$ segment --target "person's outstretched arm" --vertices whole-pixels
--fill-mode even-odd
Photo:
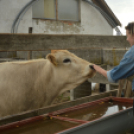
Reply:
[[[103,69],[99,66],[94,64],[93,66],[96,71],[101,74],[105,77],[107,78],[107,71]]]

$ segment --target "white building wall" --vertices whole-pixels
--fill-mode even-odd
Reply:
[[[113,29],[109,23],[107,21],[101,14],[99,11],[98,11],[93,7],[87,3],[83,1],[81,1],[80,8],[80,22],[65,22],[59,21],[45,20],[33,19],[33,33],[38,33],[55,34],[89,34],[106,35],[113,35]]]
[[[32,0],[0,0],[0,24],[1,28],[0,29],[0,33],[11,33],[11,29],[14,21],[16,17],[23,7],[30,1]],[[30,28],[32,25],[32,8],[28,10],[21,21],[20,20],[20,24],[18,30],[19,33],[28,33],[29,26]]]
[[[90,5],[86,2],[82,1],[81,4],[81,27],[83,28],[82,30],[82,34],[96,34],[109,35],[113,35],[113,29],[109,23],[107,21],[101,14],[101,13],[92,6]]]
[[[87,3],[83,1],[82,0],[80,5],[81,9],[80,14],[81,21],[79,22],[68,22],[56,21],[48,20],[32,19],[32,7],[26,12],[23,18],[20,22],[18,29],[18,33],[28,33],[28,31],[29,27],[33,27],[33,33],[37,33],[54,34],[88,34],[107,35],[113,35],[113,30],[112,28],[106,20],[95,8],[91,6]],[[0,33],[11,33],[11,28],[14,21],[16,17],[21,10],[30,0],[1,0],[0,3],[0,25],[1,23]]]

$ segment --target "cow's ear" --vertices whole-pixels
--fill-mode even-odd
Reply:
[[[48,54],[46,57],[46,59],[49,59],[51,63],[52,63],[56,66],[57,66],[57,62],[55,56],[51,54]]]

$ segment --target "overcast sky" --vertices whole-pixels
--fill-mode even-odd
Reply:
[[[122,24],[121,31],[125,36],[125,31],[124,27],[129,23],[127,22],[131,22],[134,21],[134,0],[105,0],[108,5],[112,10],[121,23]]]

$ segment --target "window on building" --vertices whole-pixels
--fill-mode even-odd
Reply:
[[[79,6],[80,4],[79,0],[40,0],[38,1],[34,4],[32,8],[33,14],[33,18],[48,19],[58,20],[73,21],[79,21],[79,12],[80,14]]]
[[[40,0],[38,1],[33,5],[32,10],[33,14],[33,18],[39,18],[52,19],[56,19],[56,11],[55,13],[56,9],[55,6],[56,8],[55,0]]]
[[[56,9],[55,6],[56,8],[55,4],[55,0],[44,0],[44,17],[47,18],[55,19],[56,17]]]

